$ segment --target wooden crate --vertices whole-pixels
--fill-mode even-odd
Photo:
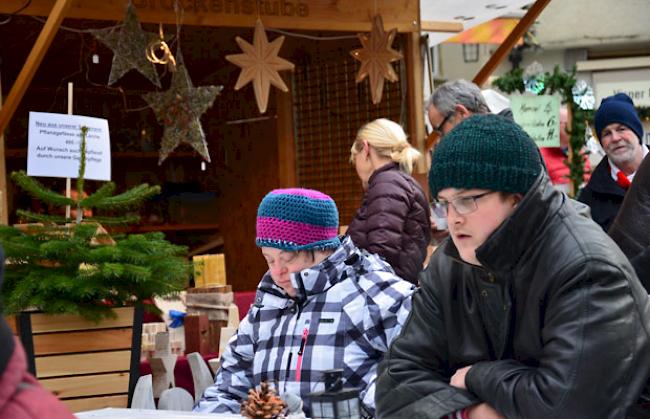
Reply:
[[[193,257],[195,288],[205,288],[226,285],[226,281],[225,258],[224,254],[215,254],[211,255],[201,255]]]
[[[39,380],[42,385],[58,397],[74,412],[110,407],[128,407],[138,378],[142,327],[142,308],[125,307],[114,309],[118,317],[97,323],[72,315],[52,315],[35,312],[25,312],[15,317],[15,326],[27,354],[29,369]]]

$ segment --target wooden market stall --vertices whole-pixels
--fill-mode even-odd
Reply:
[[[156,165],[157,149],[163,130],[140,95],[157,89],[133,70],[112,86],[106,85],[114,53],[91,36],[88,30],[110,27],[124,20],[127,1],[57,0],[32,0],[25,9],[23,0],[10,0],[0,3],[0,13],[12,14],[10,23],[0,26],[0,38],[3,42],[0,74],[6,98],[0,111],[0,133],[6,134],[0,152],[1,222],[11,221],[16,209],[25,204],[6,181],[6,174],[25,167],[27,114],[32,110],[65,113],[65,82],[75,82],[74,113],[107,118],[111,127],[113,174],[119,186],[146,181],[163,185],[163,197],[145,210],[145,223],[132,231],[160,230],[189,245],[194,254],[221,249],[226,255],[227,276],[236,290],[253,290],[265,266],[253,243],[256,206],[264,194],[275,187],[298,186],[317,188],[333,196],[341,209],[341,224],[347,224],[358,205],[362,190],[346,158],[356,130],[366,121],[379,117],[388,117],[404,124],[414,145],[422,151],[425,147],[420,29],[461,32],[462,24],[451,22],[420,22],[418,0],[272,1],[232,0],[179,2],[175,11],[173,0],[133,0],[133,5],[146,31],[155,33],[162,22],[166,34],[181,34],[173,48],[180,43],[187,69],[195,86],[222,85],[224,89],[201,119],[212,161],[202,170],[200,154],[183,145],[160,165]],[[250,40],[256,19],[262,20],[270,40],[282,35],[286,37],[279,54],[295,65],[294,72],[280,72],[290,89],[286,94],[273,87],[267,112],[259,113],[250,85],[236,92],[233,88],[240,69],[226,60],[225,55],[240,52],[234,37]],[[367,80],[354,83],[360,65],[349,53],[360,46],[356,33],[370,31],[373,15],[382,15],[384,30],[397,29],[394,47],[403,53],[403,60],[392,62],[400,81],[384,85],[382,101],[373,106]],[[481,85],[550,0],[538,0],[474,80]],[[162,70],[163,90],[168,84],[169,75]],[[420,166],[416,172],[423,181],[425,168]]]
[[[424,132],[418,0],[272,1],[180,1],[175,12],[173,1],[138,0],[132,2],[145,31],[156,33],[161,22],[174,50],[180,43],[184,61],[194,86],[221,85],[224,89],[201,119],[212,161],[202,171],[202,156],[183,144],[158,166],[158,148],[163,129],[140,95],[167,88],[170,76],[161,68],[162,88],[157,88],[133,70],[111,86],[106,85],[114,54],[89,33],[93,29],[112,27],[124,19],[127,1],[57,0],[33,0],[22,10],[23,0],[10,0],[0,3],[0,13],[10,14],[11,21],[0,27],[0,37],[3,41],[1,77],[6,97],[0,113],[0,132],[5,133],[0,159],[7,166],[0,174],[5,222],[15,222],[15,208],[32,205],[14,190],[6,175],[12,171],[25,168],[28,111],[66,112],[65,83],[74,82],[74,114],[108,118],[111,131],[113,178],[120,185],[128,186],[144,181],[163,185],[163,196],[145,209],[143,224],[129,231],[161,230],[174,240],[189,245],[194,254],[217,250],[226,253],[227,278],[236,290],[253,290],[266,267],[253,242],[257,203],[270,188],[300,186],[320,189],[333,196],[341,209],[341,224],[347,224],[359,202],[362,192],[352,166],[348,163],[349,147],[359,126],[376,117],[388,117],[407,125],[411,141],[420,149],[424,149]],[[251,40],[256,19],[261,19],[270,41],[284,34],[286,38],[278,55],[295,64],[294,72],[280,72],[289,88],[288,94],[272,87],[267,111],[260,114],[250,85],[236,92],[233,88],[240,69],[226,60],[226,55],[240,52],[234,37]],[[360,46],[356,33],[370,31],[374,14],[382,16],[385,30],[398,30],[393,46],[405,57],[393,64],[400,81],[385,84],[381,101],[373,106],[367,80],[354,83],[360,65],[349,53]],[[459,31],[458,24],[427,22],[427,27]],[[56,179],[53,186],[63,188]]]

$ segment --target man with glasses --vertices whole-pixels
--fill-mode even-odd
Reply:
[[[595,115],[595,131],[606,154],[594,171],[588,183],[577,199],[590,206],[593,219],[607,232],[620,208],[627,190],[643,159],[648,153],[648,148],[642,144],[643,128],[631,98],[622,92],[603,99],[600,106]]]
[[[476,84],[468,81],[460,79],[461,80],[450,81],[442,85],[433,93],[428,102],[427,107],[427,114],[433,130],[442,137],[448,133],[452,128],[458,124],[464,119],[474,114],[486,114],[491,112],[485,100],[481,91]]]
[[[434,153],[429,178],[430,192],[446,210],[450,238],[439,247],[420,279],[421,290],[413,296],[411,315],[380,363],[376,393],[377,418],[467,418],[471,419],[518,418],[614,418],[633,417],[627,409],[634,405],[650,371],[650,300],[624,254],[596,223],[579,213],[567,197],[552,186],[532,139],[515,123],[495,115],[475,115],[464,120],[444,137]]]

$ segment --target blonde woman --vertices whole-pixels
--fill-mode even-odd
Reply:
[[[422,189],[418,183],[411,175],[414,164],[422,155],[410,145],[403,129],[396,123],[387,119],[377,119],[365,125],[359,130],[351,150],[351,160],[362,183],[365,193],[362,204],[348,228],[347,233],[357,246],[382,257],[390,264],[399,276],[415,284],[427,253],[427,247],[431,239],[431,230],[429,205]]]

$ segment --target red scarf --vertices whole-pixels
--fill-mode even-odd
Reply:
[[[627,176],[621,171],[617,171],[617,181],[618,185],[622,187],[625,191],[628,189],[631,183]]]

